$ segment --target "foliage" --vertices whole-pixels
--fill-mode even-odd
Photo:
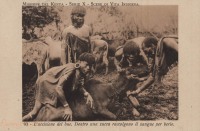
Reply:
[[[120,39],[122,38],[129,39],[140,36],[146,36],[153,35],[159,38],[164,35],[171,34],[178,35],[178,8],[175,6],[142,6],[134,7],[112,6],[96,6],[94,7],[90,6],[85,9],[87,9],[87,13],[85,17],[85,24],[90,25],[94,34],[100,34],[104,36],[109,39]],[[71,25],[71,20],[70,13],[72,8],[71,6],[59,7],[42,7],[44,6],[37,7],[33,7],[27,6],[22,8],[23,19],[22,24],[24,30],[24,34],[29,34],[34,33],[39,37],[37,30],[38,28],[42,30],[44,36],[48,35],[51,36],[55,36],[55,34],[61,34],[61,33],[65,27]]]
[[[33,6],[23,6],[22,9],[22,19],[23,37],[25,39],[31,39],[31,37],[37,37],[35,33],[34,35],[34,28],[37,27],[42,28],[46,25],[54,21],[56,22],[60,22],[59,21],[58,13],[53,9],[55,8],[45,6],[41,6],[37,7]]]

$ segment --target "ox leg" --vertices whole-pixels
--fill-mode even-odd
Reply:
[[[108,67],[109,63],[107,58],[104,58],[103,60],[106,67],[106,70],[105,75],[109,74],[108,73]]]
[[[120,65],[119,67],[120,63],[115,57],[114,59],[114,64],[117,70],[118,71],[122,70],[121,69]]]
[[[106,65],[106,70],[105,75],[109,74],[108,73],[108,65]]]
[[[96,63],[94,69],[94,73],[98,72],[97,71],[101,66],[99,63]]]
[[[43,73],[42,66],[42,65],[37,64],[38,75],[37,79],[36,83],[37,82],[39,78],[42,74]]]
[[[108,110],[109,109],[104,108],[98,111],[99,113],[100,114],[106,118],[113,120],[117,119],[117,116]]]
[[[113,120],[117,119],[117,116],[108,110],[104,105],[107,105],[109,103],[106,102],[101,104],[101,103],[98,102],[97,104],[98,109],[97,110],[100,115],[102,115],[103,117]],[[103,105],[102,104],[103,104]]]
[[[98,72],[97,71],[98,65],[96,64],[94,68],[94,73]]]
[[[106,75],[108,74],[108,68],[109,62],[107,56],[107,54],[104,54],[103,59],[103,63],[105,64],[106,68],[105,76]]]

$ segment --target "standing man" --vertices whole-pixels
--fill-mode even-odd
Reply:
[[[74,6],[71,12],[71,17],[72,25],[71,25],[63,30],[62,37],[62,43],[61,60],[61,64],[65,64],[71,62],[76,62],[77,58],[84,52],[90,52],[91,45],[90,44],[90,37],[92,33],[91,28],[87,25],[84,24],[84,17],[86,14],[86,9],[82,6]]]

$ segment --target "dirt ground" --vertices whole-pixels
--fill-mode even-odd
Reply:
[[[168,73],[164,78],[162,84],[157,84],[153,85],[138,95],[138,100],[141,106],[138,109],[141,115],[138,117],[133,117],[132,112],[131,106],[128,100],[124,99],[121,105],[121,109],[118,113],[117,111],[116,113],[118,117],[118,120],[177,120],[178,118],[178,66],[174,66]],[[37,79],[32,79],[31,81],[27,81],[23,83],[23,101],[23,116],[28,113],[32,109],[34,104],[35,88],[35,80]],[[117,73],[113,65],[112,60],[109,69],[109,73],[108,75],[104,75],[104,69],[97,72],[98,73],[94,76],[95,78],[105,82],[112,82],[115,77]]]

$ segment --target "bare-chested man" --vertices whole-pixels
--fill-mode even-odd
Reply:
[[[61,59],[61,63],[64,64],[71,62],[76,62],[77,58],[84,52],[90,52],[91,45],[90,44],[90,37],[92,33],[91,28],[87,25],[84,24],[84,17],[86,14],[86,9],[82,6],[76,6],[72,9],[71,13],[71,17],[72,25],[69,26],[63,30],[62,37],[62,44]]]

